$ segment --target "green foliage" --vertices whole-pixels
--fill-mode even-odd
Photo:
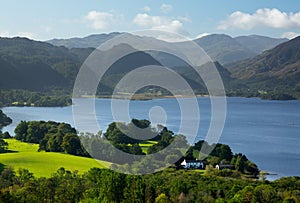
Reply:
[[[151,124],[149,120],[144,120],[132,119],[132,121],[128,124],[117,122],[110,123],[104,135],[108,140],[114,144],[134,144],[139,143],[146,139],[150,137],[149,141],[153,137],[159,137],[158,133],[156,129],[151,128]]]
[[[12,123],[12,119],[8,117],[8,116],[4,114],[2,110],[0,110],[0,129],[1,131],[2,127],[6,126]]]
[[[260,203],[271,202],[300,202],[300,191],[296,189],[300,181],[299,177],[292,177],[280,179],[266,184],[257,180],[236,179],[202,175],[196,172],[188,171],[177,171],[169,169],[157,173],[140,176],[126,175],[105,169],[93,168],[81,175],[76,172],[69,171],[64,168],[59,168],[50,178],[37,178],[26,169],[21,169],[16,173],[10,168],[6,168],[0,174],[0,202],[101,202],[186,202],[239,202],[248,203],[256,202]]]
[[[39,150],[44,150],[48,152],[64,152],[68,154],[83,156],[88,156],[88,155],[81,145],[80,140],[75,129],[69,124],[63,123],[59,123],[51,121],[46,122],[44,121],[21,121],[15,129],[15,139],[19,140],[23,142],[34,143],[39,144]]]
[[[276,92],[272,91],[274,92],[269,92],[265,94],[262,94],[261,97],[262,99],[275,100],[295,100],[296,98],[296,97],[288,93],[278,92],[278,91]]]
[[[3,133],[0,131],[0,138],[7,139],[11,138],[11,134],[10,136],[9,132],[7,132],[7,131]]]
[[[170,203],[171,202],[167,196],[163,193],[161,194],[155,199],[155,203]]]
[[[68,92],[63,92],[59,90],[55,90],[47,91],[47,93],[43,92],[34,92],[26,90],[17,90],[13,89],[15,90],[0,90],[0,106],[24,106],[45,107],[49,107],[64,106],[71,105],[72,101],[70,97]]]
[[[10,137],[9,133],[8,132],[2,133],[1,128],[2,130],[2,127],[9,125],[12,121],[12,119],[10,118],[1,111],[3,110],[0,110],[0,153],[4,152],[7,148],[8,144],[2,139],[5,138]]]
[[[6,142],[1,138],[0,139],[0,153],[5,152],[6,148],[7,150],[8,143]]]

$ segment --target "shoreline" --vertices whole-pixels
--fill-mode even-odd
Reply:
[[[210,96],[206,94],[190,95],[151,95],[139,94],[135,94],[131,97],[130,95],[126,94],[121,94],[117,95],[95,95],[97,96],[89,95],[83,95],[75,98],[91,98],[110,99],[116,99],[135,100],[148,100],[161,99],[165,99],[184,98],[193,98],[204,97],[208,97]]]

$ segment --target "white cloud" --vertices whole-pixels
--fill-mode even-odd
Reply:
[[[202,33],[196,36],[195,39],[197,39],[210,35],[212,33],[208,33],[204,32],[206,33]]]
[[[246,30],[249,30],[256,27],[282,28],[300,28],[300,12],[296,13],[286,13],[279,10],[275,8],[273,9],[265,8],[263,9],[258,9],[255,13],[251,14],[247,13],[244,13],[240,11],[237,11],[229,15],[226,20],[220,22],[218,29],[222,30],[226,30],[230,28],[238,28]]]
[[[4,31],[0,31],[0,37],[6,37],[10,38],[15,37],[23,37],[27,38],[32,39],[36,38],[36,35],[30,32],[20,32],[13,34],[10,32],[6,30]]]
[[[151,10],[152,9],[148,6],[145,6],[145,8],[144,6],[142,10],[145,12],[150,12]]]
[[[10,37],[10,35],[9,31],[5,30],[6,31],[0,31],[0,37]]]
[[[85,17],[85,19],[91,22],[91,27],[96,30],[103,30],[107,29],[115,22],[115,18],[114,14],[113,14],[109,12],[104,12],[90,11]]]
[[[281,37],[284,38],[292,39],[296,37],[300,36],[300,34],[299,33],[291,32],[286,32],[282,34]]]
[[[21,32],[17,33],[17,36],[21,37],[25,37],[30,39],[34,39],[36,36],[36,35],[30,32]]]
[[[167,17],[161,16],[152,16],[145,13],[141,14],[137,14],[134,19],[133,22],[137,25],[142,27],[147,28],[155,29],[164,31],[178,33],[176,34],[188,35],[188,32],[184,29],[184,25],[183,24],[180,20],[176,19],[172,19]]]
[[[170,12],[173,8],[173,6],[169,4],[162,4],[160,7],[161,12],[165,13],[165,14]]]

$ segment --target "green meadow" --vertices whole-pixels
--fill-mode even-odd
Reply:
[[[145,141],[141,143],[139,143],[139,145],[141,148],[143,153],[147,154],[148,153],[148,149],[152,146],[158,143],[157,141]],[[131,146],[131,144],[128,144],[128,146]]]
[[[18,141],[14,139],[8,139],[4,140],[8,143],[8,152],[0,155],[0,162],[6,167],[12,167],[16,170],[20,168],[25,168],[32,172],[37,177],[50,177],[54,173],[60,168],[63,167],[67,170],[74,171],[78,171],[79,173],[83,173],[94,167],[101,168],[109,168],[110,164],[109,162],[100,161],[90,158],[75,156],[67,154],[50,152],[38,152],[38,144],[31,144]]]

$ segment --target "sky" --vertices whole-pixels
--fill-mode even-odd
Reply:
[[[63,38],[82,37],[94,34],[116,32],[133,32],[138,30],[151,29],[156,29],[176,33],[182,35],[187,38],[192,39],[214,33],[223,33],[233,36],[248,35],[255,34],[273,37],[283,37],[292,38],[300,34],[300,2],[297,0],[190,0],[186,1],[180,0],[166,0],[162,1],[158,0],[0,0],[1,4],[0,11],[0,37],[12,37],[17,36],[26,37],[37,40],[47,40],[55,38]]]

